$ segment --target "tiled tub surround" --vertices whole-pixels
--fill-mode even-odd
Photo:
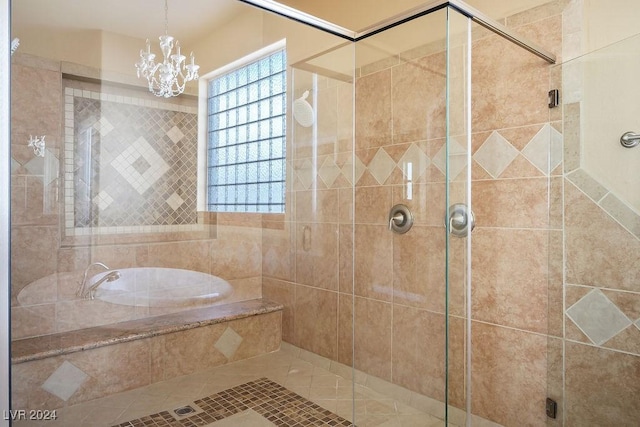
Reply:
[[[260,299],[188,311],[82,330],[14,341],[12,345],[12,403],[14,408],[33,409],[54,409],[105,396],[277,350],[281,340],[281,305]]]
[[[12,339],[20,339],[107,325],[121,322],[188,310],[203,305],[218,305],[260,298],[262,293],[250,288],[243,290],[234,289],[233,285],[217,276],[181,269],[151,268],[119,268],[120,278],[113,283],[118,287],[110,293],[98,288],[95,299],[79,297],[76,292],[83,277],[83,272],[56,273],[37,280],[23,288],[17,296],[17,304],[12,307]],[[197,298],[198,295],[186,295],[183,289],[190,289],[191,283],[184,280],[195,277],[206,280],[211,285],[203,289],[199,288],[193,289],[202,295],[212,292],[220,295],[210,298]],[[133,287],[129,292],[125,292],[123,280],[133,280],[127,285]],[[104,274],[100,268],[93,268],[91,273]],[[174,274],[174,281],[171,281],[170,274]],[[147,299],[154,294],[157,298]],[[156,275],[163,275],[162,280]]]

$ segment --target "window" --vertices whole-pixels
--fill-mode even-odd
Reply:
[[[286,50],[280,49],[258,59],[254,59],[223,74],[218,74],[207,82],[207,207],[209,211],[222,212],[284,212],[285,191],[286,119]]]

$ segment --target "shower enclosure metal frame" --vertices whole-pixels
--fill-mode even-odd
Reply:
[[[461,0],[438,0],[400,14],[361,30],[355,31],[331,23],[272,0],[238,0],[275,13],[354,42],[362,40],[373,35],[444,8],[450,7],[482,26],[525,49],[553,65],[556,61],[556,56],[537,44],[517,34]]]

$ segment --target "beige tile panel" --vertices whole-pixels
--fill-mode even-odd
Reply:
[[[413,215],[415,225],[440,227],[444,228],[444,213],[446,209],[445,200],[445,182],[440,183],[417,183],[410,186],[404,185],[399,185],[393,186],[393,199],[392,204],[403,204],[407,206]],[[463,189],[462,185],[457,183],[450,186],[450,199],[460,200],[464,197],[462,193]]]
[[[548,280],[548,241],[549,231],[476,228],[472,240],[472,257],[474,289],[472,293],[472,310],[474,319],[545,334],[548,330],[548,301],[549,297]]]
[[[27,227],[13,227],[11,234],[11,289],[12,301],[14,301],[21,289],[30,283],[38,279],[49,275],[57,271],[57,250],[59,246],[59,235],[57,227],[29,226]]]
[[[281,312],[262,315],[258,318],[251,317],[189,330],[154,337],[151,347],[151,370],[154,381],[164,380],[225,364],[226,363],[251,357],[278,349],[281,341]],[[227,328],[230,328],[243,339],[237,349],[228,359],[215,345]]]
[[[210,264],[209,256],[210,246],[209,241],[188,241],[184,242],[176,242],[156,244],[149,244],[148,264],[142,265],[146,267],[155,266],[160,266],[168,268],[178,268],[204,272],[209,272]],[[181,254],[177,258],[176,254]]]
[[[149,359],[149,340],[140,340],[119,345],[103,347],[98,349],[24,363],[12,366],[13,379],[12,384],[14,406],[22,408],[32,408],[53,409],[101,397],[142,386],[150,384]],[[87,378],[66,402],[41,388],[44,383],[66,360],[86,374]],[[112,363],[116,359],[121,363]]]
[[[570,181],[565,180],[565,218],[567,278],[568,283],[598,286],[622,290],[637,291],[637,284],[640,280],[640,271],[631,267],[640,264],[640,242],[574,186]]]
[[[394,259],[393,272],[393,301],[398,304],[421,308],[440,313],[445,313],[446,289],[445,275],[446,261],[445,235],[443,227],[430,227],[414,226],[409,233],[393,236],[393,255]],[[450,313],[461,315],[464,311],[464,240],[451,241],[450,249],[449,290]]]
[[[24,307],[16,306],[11,308],[11,336],[12,340],[49,334],[56,332],[56,304],[41,304]]]
[[[562,427],[564,418],[564,389],[563,391],[564,383],[564,364],[563,366],[564,355],[563,351],[564,347],[564,341],[560,338],[552,338],[547,341],[547,396],[557,402],[557,415],[555,420],[547,418],[547,427]]]
[[[12,69],[12,86],[11,107],[12,115],[11,120],[13,129],[18,132],[33,133],[36,129],[39,135],[48,135],[47,143],[54,143],[56,147],[60,142],[59,138],[61,123],[59,112],[62,104],[62,84],[60,70],[50,70],[34,66],[13,64]]]
[[[56,332],[62,332],[110,324],[129,320],[133,320],[139,317],[135,306],[130,306],[110,303],[98,300],[84,299],[75,299],[77,300],[62,301],[57,304]]]
[[[295,277],[295,230],[292,224],[288,223],[283,230],[275,230],[267,229],[263,230],[262,257],[262,270],[263,276],[285,280],[294,281]]]
[[[631,426],[636,425],[640,417],[640,407],[637,402],[640,394],[640,384],[637,379],[640,378],[640,357],[571,342],[566,342],[565,366],[566,374],[565,396],[566,414],[566,426]]]
[[[525,178],[521,179],[473,181],[472,205],[478,227],[536,228],[548,228],[549,222],[549,187],[547,178]]]
[[[637,321],[640,317],[640,292],[620,292],[603,289],[602,291],[608,299],[609,299],[633,322]]]
[[[392,249],[393,233],[389,231],[387,225],[356,225],[355,232],[355,254],[354,291],[356,295],[386,301],[391,301],[393,289],[393,266]]]
[[[373,186],[371,187],[357,187],[355,193],[355,213],[356,223],[361,224],[388,224],[388,219],[389,209],[392,207],[391,200],[392,187],[388,186]]]
[[[309,224],[299,223],[297,231],[296,264],[296,281],[301,284],[336,291],[338,290],[339,278],[338,224]]]
[[[564,142],[564,151],[563,155],[564,163],[564,172],[570,172],[580,168],[581,150],[581,137],[580,103],[572,103],[563,106],[564,114],[563,130]]]
[[[300,285],[296,285],[295,295],[294,322],[295,340],[301,348],[335,360],[337,353],[337,329],[338,307],[338,293]]]
[[[325,190],[316,190],[300,191],[296,192],[295,205],[295,219],[298,221],[313,222],[338,222],[339,209],[338,208],[338,190],[334,189],[327,189]]]
[[[343,293],[353,294],[354,290],[354,271],[353,267],[354,263],[354,254],[353,250],[354,234],[354,227],[349,225],[340,225],[339,230],[339,246],[338,250],[339,254],[339,290]]]
[[[264,298],[283,305],[282,318],[282,340],[295,344],[295,332],[294,328],[295,322],[295,284],[289,282],[267,278],[263,278],[262,290]]]
[[[356,146],[357,150],[379,147],[390,143],[392,125],[391,70],[387,69],[358,79],[356,83],[356,111],[355,124]]]
[[[549,117],[546,95],[549,89],[549,69],[548,64],[514,44],[497,36],[492,36],[476,41],[473,46],[472,60],[474,65],[472,69],[473,91],[472,96],[475,102],[472,112],[472,128],[476,131],[480,131],[515,127],[547,122]],[[547,45],[550,41],[553,46],[560,38],[560,28],[556,22],[560,18],[553,18],[520,28],[520,32],[532,36]],[[549,34],[542,38],[543,33]]]
[[[340,293],[338,297],[338,332],[337,355],[337,362],[341,363],[348,366],[352,366],[354,358],[353,355],[353,323],[354,325],[353,309],[354,299],[352,295],[348,294]]]
[[[231,286],[231,294],[225,299],[225,303],[249,300],[262,298],[262,276],[260,272],[257,276],[248,278],[227,280]]]
[[[545,336],[518,330],[474,322],[472,328],[473,355],[472,360],[472,385],[473,395],[472,410],[474,414],[506,426],[543,426],[547,422],[544,410],[547,393],[547,340]]]
[[[443,137],[445,130],[445,84],[446,66],[444,53],[439,53],[410,62],[403,63],[393,68],[392,77],[392,103],[394,143],[397,136],[400,141],[411,141]]]
[[[262,273],[262,235],[261,230],[235,227],[219,227],[218,239],[211,241],[209,254],[210,260],[210,268],[211,274],[215,275],[227,280],[246,278],[260,276]]]
[[[602,344],[603,347],[618,350],[625,352],[631,353],[640,358],[640,329],[636,326],[632,324],[612,338],[608,341]]]
[[[445,323],[443,314],[436,314],[429,311],[401,306],[396,304],[394,308],[393,319],[393,379],[396,384],[444,402],[445,390],[445,363],[443,350],[445,343]]]
[[[549,273],[548,302],[549,306],[548,313],[548,334],[559,337],[563,337],[563,321],[564,315],[563,300],[564,296],[563,275],[563,233],[560,231],[549,231]]]
[[[354,316],[354,364],[356,369],[388,381],[391,381],[392,315],[392,304],[365,298],[356,297],[354,304],[355,309]]]

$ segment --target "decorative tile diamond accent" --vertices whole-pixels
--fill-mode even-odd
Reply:
[[[178,194],[174,192],[166,201],[174,211],[178,209],[179,207],[183,205],[184,201]]]
[[[20,163],[15,160],[16,159],[11,158],[11,173],[13,173],[21,166]]]
[[[302,184],[304,189],[308,189],[312,187],[314,175],[314,168],[312,163],[307,159],[305,159],[301,166],[296,169],[296,173],[299,179]]]
[[[472,157],[494,178],[498,178],[501,174],[517,156],[519,152],[501,135],[496,131],[494,131]]]
[[[154,184],[162,175],[170,169],[169,165],[165,162],[162,158],[149,144],[143,137],[140,137],[119,156],[114,159],[111,164],[137,191],[141,195]],[[142,174],[136,170],[133,164],[139,157],[144,157],[152,166]]]
[[[396,164],[390,156],[386,152],[383,148],[380,148],[374,157],[371,161],[368,166],[369,171],[377,181],[379,184],[383,184],[388,178],[393,170],[396,166]]]
[[[101,136],[105,136],[109,133],[114,129],[114,127],[105,117],[101,117],[93,126],[93,128],[97,130],[100,134]]]
[[[145,158],[141,156],[136,161],[132,163],[133,168],[139,173],[142,174],[148,170],[151,166],[151,165]]]
[[[552,171],[561,163],[563,151],[563,142],[562,135],[554,128],[547,123],[531,140],[521,152],[530,162],[544,173],[548,175]]]
[[[171,139],[172,142],[177,143],[182,139],[184,138],[184,135],[182,131],[176,126],[173,127],[167,132],[167,136]]]
[[[114,200],[109,194],[107,191],[104,190],[99,193],[93,199],[93,203],[94,203],[98,206],[100,210],[105,210]]]
[[[595,345],[600,345],[612,338],[632,323],[622,311],[613,303],[599,290],[595,289],[582,298],[567,310],[567,315],[587,336]]]
[[[24,164],[25,169],[29,172],[30,175],[43,175],[44,171],[44,157],[35,156]]]
[[[319,170],[318,173],[323,181],[327,187],[331,187],[334,182],[341,172],[340,168],[336,164],[332,157],[328,155]]]
[[[362,161],[358,157],[354,155],[349,158],[345,163],[342,168],[342,172],[351,185],[352,185],[358,182],[364,173],[366,169],[366,167]],[[351,182],[355,180],[355,182]]]
[[[45,149],[44,153],[43,178],[44,185],[46,186],[50,184],[59,177],[59,160],[49,149]]]
[[[66,401],[76,392],[88,377],[85,373],[74,365],[67,361],[64,361],[60,367],[50,376],[47,379],[42,386],[43,389],[63,400]]]
[[[405,177],[410,180],[415,180],[423,174],[431,162],[428,156],[414,144],[411,144],[405,153],[401,158],[398,165],[402,170]]]
[[[455,179],[467,166],[467,162],[466,149],[454,138],[450,138],[449,143],[449,180]],[[433,158],[433,164],[446,176],[446,147],[444,144]]]
[[[227,327],[224,332],[216,342],[213,346],[217,349],[229,360],[236,352],[243,340],[243,338],[238,334],[230,327]]]

